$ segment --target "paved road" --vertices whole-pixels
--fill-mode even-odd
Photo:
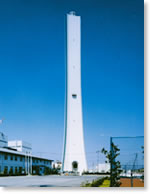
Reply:
[[[103,176],[95,176],[91,175],[87,176],[64,176],[53,175],[49,176],[22,176],[0,177],[0,186],[3,187],[80,187],[81,183],[87,181],[91,181],[94,179],[102,177]]]

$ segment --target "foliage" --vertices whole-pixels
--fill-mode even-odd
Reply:
[[[22,168],[20,166],[18,173],[18,175],[22,175]]]
[[[3,172],[4,175],[8,175],[8,169],[6,167],[4,170],[4,174]]]
[[[44,171],[44,175],[48,175],[59,174],[59,167],[58,169],[54,168],[52,169],[48,167],[45,167]]]
[[[83,175],[109,175],[111,173],[109,172],[103,172],[105,173],[99,172],[92,172],[86,171],[81,174]]]
[[[49,175],[49,168],[47,167],[45,167],[44,171],[44,175]]]
[[[106,159],[106,163],[110,163],[111,167],[110,176],[110,187],[119,187],[121,184],[120,180],[119,182],[120,178],[120,173],[122,172],[121,167],[121,165],[119,161],[116,161],[116,158],[121,154],[119,153],[120,149],[115,145],[114,144],[112,141],[111,146],[111,151],[108,152],[108,151],[103,148],[101,152],[105,155],[107,160]]]
[[[89,181],[83,182],[81,183],[81,187],[99,187],[103,184],[104,180],[108,179],[108,177],[102,177],[104,178],[99,178],[95,180],[92,181],[92,183],[87,182]]]
[[[18,171],[16,166],[15,169],[15,175],[18,175]]]
[[[9,171],[9,175],[12,176],[13,174],[13,168],[11,167]]]
[[[53,169],[45,166],[44,169],[44,175],[48,175],[59,174],[59,169],[53,168]],[[33,166],[32,168],[33,172],[32,170],[33,174],[34,175],[40,175],[40,167],[38,166]]]
[[[110,187],[110,179],[105,179],[103,183],[101,183],[103,184],[99,186],[101,187]]]
[[[59,174],[59,169],[55,168],[54,169],[50,169],[50,174]]]
[[[40,170],[39,166],[32,166],[32,174],[35,175],[39,175],[40,174]]]

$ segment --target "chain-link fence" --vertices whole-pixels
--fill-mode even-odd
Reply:
[[[110,145],[112,145],[112,143],[120,150],[119,153],[120,153],[115,159],[115,161],[119,161],[120,163],[122,172],[120,174],[120,178],[122,178],[122,182],[123,181],[129,182],[131,187],[136,184],[132,184],[136,181],[137,182],[143,181],[141,182],[144,182],[144,136],[137,136],[135,137],[111,137],[110,140]],[[131,180],[129,181],[127,181],[127,178]],[[112,148],[111,146],[111,150],[113,154]],[[126,177],[126,181],[125,179]]]

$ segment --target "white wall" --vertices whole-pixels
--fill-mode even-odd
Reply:
[[[30,143],[25,142],[21,140],[14,140],[12,141],[8,141],[8,146],[13,148],[16,149],[18,149],[16,150],[22,152],[26,153],[30,153],[30,155],[32,151],[32,147]]]

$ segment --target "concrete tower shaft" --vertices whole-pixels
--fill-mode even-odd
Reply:
[[[74,11],[69,14],[67,14],[67,72],[66,93],[66,112],[65,135],[64,152],[63,157],[63,171],[73,171],[81,173],[87,170],[87,166],[86,161],[84,143],[83,127],[82,112],[82,107],[81,84],[81,29],[81,21],[80,16],[76,16]]]

